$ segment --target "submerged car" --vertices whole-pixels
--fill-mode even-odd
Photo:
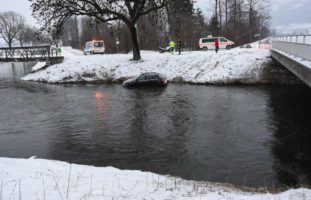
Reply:
[[[163,87],[167,86],[168,82],[166,78],[162,75],[158,73],[151,72],[149,73],[144,73],[138,76],[131,79],[125,81],[123,84],[124,87],[131,87],[148,86],[158,86]]]

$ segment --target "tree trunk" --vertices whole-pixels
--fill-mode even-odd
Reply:
[[[222,13],[221,0],[219,0],[219,29],[220,33],[222,29]]]
[[[12,45],[13,41],[11,40],[9,40],[8,43],[9,48],[12,48]]]
[[[140,51],[140,47],[138,39],[137,28],[136,29],[135,25],[130,25],[129,27],[132,39],[133,49],[133,60],[140,60],[141,58]]]
[[[253,10],[252,5],[253,7],[252,2],[251,0],[249,7],[249,42],[252,42],[252,24]]]
[[[218,23],[218,0],[215,0],[215,12],[216,20]]]
[[[234,13],[233,26],[235,38],[236,38],[236,28],[237,14],[237,0],[234,0]]]
[[[228,0],[226,0],[225,6],[226,14],[226,34],[228,34]]]

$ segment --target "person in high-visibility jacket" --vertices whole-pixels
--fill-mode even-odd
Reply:
[[[171,54],[174,54],[175,48],[176,45],[174,41],[172,41],[174,40],[170,41],[169,45]]]

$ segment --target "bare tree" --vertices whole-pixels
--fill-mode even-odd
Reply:
[[[25,18],[21,15],[14,12],[2,12],[4,13],[0,13],[0,37],[4,39],[4,40],[8,45],[11,49],[13,43],[16,38],[18,34],[25,26]]]
[[[16,34],[16,38],[19,42],[21,47],[25,46],[24,45],[25,39],[27,28],[25,24],[23,25],[22,25],[18,31],[17,36]]]
[[[62,26],[71,16],[88,16],[102,23],[119,20],[123,21],[126,24],[130,31],[133,45],[133,60],[141,60],[140,49],[136,25],[139,18],[151,12],[162,8],[166,6],[168,0],[68,0],[64,1],[56,0],[29,0],[32,4],[33,15],[38,19],[42,21],[44,29],[50,32],[53,31],[57,36],[61,31]]]

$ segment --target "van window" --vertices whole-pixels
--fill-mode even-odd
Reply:
[[[102,42],[94,42],[94,47],[100,48],[104,46],[104,43]]]
[[[88,42],[86,45],[87,48],[91,48],[92,47],[92,43]]]
[[[224,38],[220,38],[220,42],[229,42]]]
[[[212,43],[213,42],[214,43],[215,42],[215,38],[210,38],[212,39],[202,39],[202,43]]]

